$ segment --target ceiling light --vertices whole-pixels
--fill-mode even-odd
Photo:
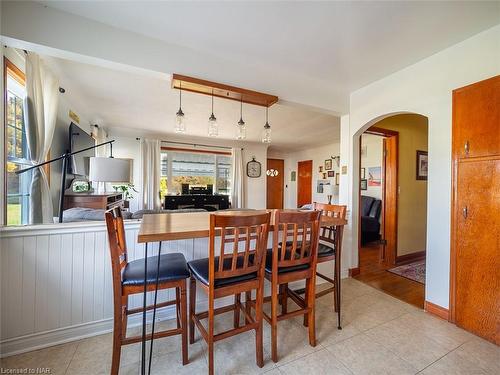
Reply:
[[[269,125],[268,118],[268,107],[266,107],[266,121],[262,135],[262,142],[265,143],[271,143],[271,126]]]
[[[240,108],[240,119],[237,124],[237,138],[238,140],[242,140],[246,139],[246,125],[242,118],[242,97],[241,95]]]
[[[185,119],[185,115],[182,110],[181,105],[182,82],[183,81],[180,81],[179,86],[179,109],[176,114],[175,125],[175,132],[178,133],[185,133],[186,131]]]
[[[208,125],[208,135],[211,137],[217,137],[218,135],[218,126],[216,117],[214,116],[213,109],[213,104],[214,100],[213,93],[213,88],[212,90],[212,94],[211,98],[212,102],[212,112],[210,118],[209,116]]]

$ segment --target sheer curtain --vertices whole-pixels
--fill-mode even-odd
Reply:
[[[161,203],[159,194],[160,190],[160,175],[161,171],[160,148],[160,141],[158,140],[141,139],[142,185],[143,205],[142,209],[157,209],[161,208]]]
[[[26,58],[26,89],[27,95],[24,104],[25,108],[24,113],[28,147],[29,149],[28,156],[33,165],[45,161],[51,145],[55,128],[59,95],[58,90],[59,85],[57,79],[42,63],[37,54],[29,52]],[[33,170],[32,181],[30,189],[30,205],[29,224],[53,223],[53,205],[47,177],[44,168],[40,167]]]
[[[241,148],[232,148],[232,160],[231,183],[231,208],[244,208],[244,195],[243,166],[243,161],[242,152]]]

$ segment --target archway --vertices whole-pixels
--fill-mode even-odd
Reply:
[[[408,112],[394,112],[379,116],[368,122],[353,135],[352,196],[353,246],[358,252],[353,253],[356,266],[352,275],[363,281],[363,272],[367,283],[393,296],[422,307],[424,303],[425,263],[427,228],[427,175],[421,177],[417,171],[417,163],[427,163],[428,138],[428,117],[419,114]]]

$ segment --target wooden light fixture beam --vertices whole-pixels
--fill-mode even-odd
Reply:
[[[172,79],[172,88],[179,90],[182,82],[182,90],[208,95],[212,95],[212,90],[215,97],[233,100],[259,106],[269,107],[278,102],[278,97],[271,95],[254,91],[227,85],[209,81],[177,74],[173,74]]]

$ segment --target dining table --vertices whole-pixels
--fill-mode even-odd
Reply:
[[[276,209],[256,210],[231,210],[211,212],[180,212],[149,214],[144,215],[139,229],[137,242],[145,245],[144,268],[144,281],[146,280],[147,268],[148,244],[158,242],[158,256],[160,256],[162,247],[162,242],[169,241],[203,238],[208,238],[210,230],[210,214],[238,216],[246,216],[253,215],[265,212],[271,212],[271,220],[269,228],[270,233],[276,228],[274,222]],[[347,224],[347,220],[342,218],[322,215],[320,225],[322,227],[329,227],[334,228],[337,234],[336,239],[336,245],[339,250],[342,243],[343,227]],[[142,327],[141,370],[142,375],[146,374],[146,304],[147,300],[146,295],[146,282],[144,282]],[[152,327],[150,348],[149,363],[151,365],[156,308],[154,306],[152,314]],[[157,298],[157,287],[154,292],[154,305],[156,306]],[[282,211],[297,211],[298,209],[280,210]],[[340,294],[340,283],[338,283],[339,291]],[[158,269],[156,273],[158,277]]]

